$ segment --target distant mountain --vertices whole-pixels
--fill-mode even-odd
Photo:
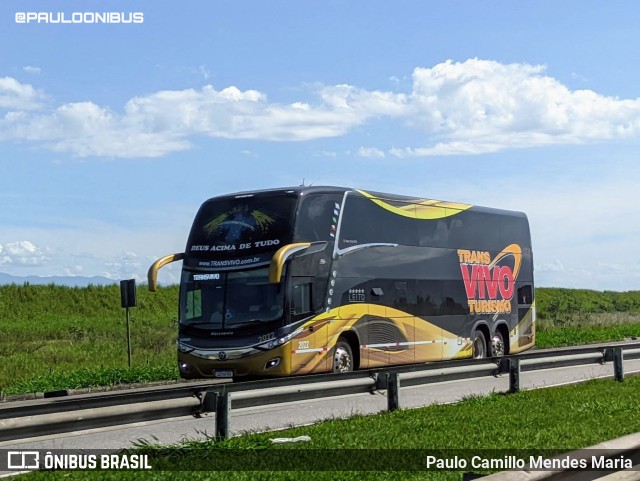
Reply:
[[[42,285],[53,284],[74,287],[85,287],[90,284],[95,285],[106,285],[119,283],[119,281],[100,276],[87,277],[77,276],[27,276],[23,277],[0,273],[0,284],[15,284],[20,285],[27,283],[37,285]]]

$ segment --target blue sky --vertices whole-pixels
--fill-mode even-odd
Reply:
[[[640,171],[640,7],[637,2],[361,1],[276,1],[4,0],[0,12],[0,272],[16,275],[73,275],[144,279],[149,264],[160,255],[183,251],[189,226],[200,203],[211,196],[242,190],[312,183],[353,187],[525,211],[531,220],[537,285],[622,290],[640,289],[640,202],[638,198]],[[49,19],[98,12],[143,12],[142,24],[16,23],[19,12],[43,12]],[[174,266],[161,273],[161,282],[176,282],[180,271]]]

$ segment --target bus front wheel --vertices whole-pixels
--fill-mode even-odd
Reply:
[[[354,367],[353,354],[350,346],[348,342],[342,339],[337,342],[334,352],[333,361],[333,373],[344,373],[353,371]]]
[[[473,349],[473,358],[480,359],[485,358],[487,354],[486,341],[484,334],[481,330],[477,330],[474,332],[473,345],[472,343]]]

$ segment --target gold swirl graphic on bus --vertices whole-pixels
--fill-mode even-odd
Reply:
[[[384,209],[401,216],[424,220],[434,220],[449,217],[460,213],[472,207],[471,205],[430,199],[426,199],[416,200],[409,203],[404,203],[400,206],[396,206],[384,200],[378,198],[362,190],[355,189],[356,191]]]
[[[355,331],[354,325],[360,321],[368,322],[367,319],[374,319],[378,323],[387,323],[398,329],[404,339],[396,341],[365,343],[361,338],[359,347],[360,357],[360,368],[370,368],[467,357],[471,357],[472,345],[470,338],[462,338],[455,334],[447,331],[422,318],[394,308],[373,304],[354,304],[338,307],[314,317],[304,327],[301,333],[293,340],[291,364],[292,373],[301,374],[331,370],[332,352],[339,338],[346,333]],[[303,341],[306,349],[296,349],[298,341]],[[314,329],[311,336],[308,328],[313,325]]]
[[[291,373],[299,374],[331,371],[333,350],[339,338],[345,333],[354,331],[354,325],[367,316],[395,325],[404,335],[406,342],[391,342],[380,344],[367,344],[359,340],[360,369],[452,359],[469,358],[473,354],[472,340],[445,330],[422,318],[394,308],[373,304],[358,304],[338,307],[314,317],[302,328],[300,333],[294,340],[291,362]],[[521,320],[509,333],[509,353],[516,353],[530,348],[535,342],[535,305],[532,305]],[[298,351],[296,342],[301,340],[311,348]],[[313,325],[313,332],[308,328]]]

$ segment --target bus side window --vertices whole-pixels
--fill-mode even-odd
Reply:
[[[197,318],[202,316],[201,289],[190,291],[187,292],[186,315],[187,319]]]
[[[295,239],[302,241],[333,241],[331,234],[335,231],[331,228],[336,226],[338,214],[336,208],[342,201],[342,196],[337,194],[310,194],[304,197],[296,224],[296,232]]]
[[[296,283],[292,285],[291,300],[291,314],[296,315],[305,314],[311,311],[311,282],[306,282],[304,283]]]
[[[527,285],[520,287],[518,290],[518,304],[524,305],[531,304],[532,300],[532,294],[531,285]]]

